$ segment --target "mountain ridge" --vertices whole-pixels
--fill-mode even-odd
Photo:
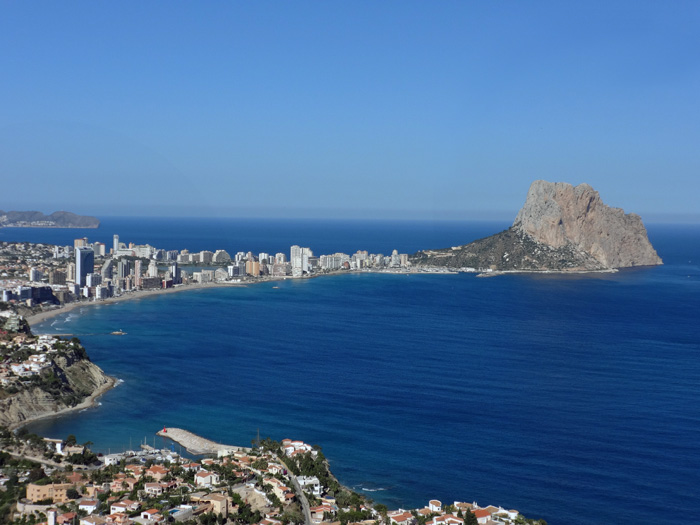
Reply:
[[[0,210],[0,227],[33,227],[56,228],[98,228],[100,224],[100,220],[92,216],[83,216],[64,211],[56,211],[49,215],[43,213],[38,211],[9,211],[7,212]]]

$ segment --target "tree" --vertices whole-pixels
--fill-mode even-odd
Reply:
[[[69,499],[74,500],[79,498],[80,496],[79,492],[74,488],[72,487],[66,491],[66,495]]]
[[[76,436],[71,434],[71,435],[68,436],[65,441],[67,446],[75,446],[77,442]]]
[[[471,511],[470,509],[467,509],[464,515],[464,525],[478,525],[478,521],[476,517]]]
[[[388,517],[388,509],[386,505],[379,503],[374,505],[374,509],[378,512],[386,524],[389,522]]]

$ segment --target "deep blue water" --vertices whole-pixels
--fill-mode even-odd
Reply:
[[[248,444],[258,433],[278,439],[291,437],[322,445],[340,481],[355,488],[386,489],[366,494],[391,506],[423,506],[429,498],[499,504],[555,524],[613,523],[670,522],[659,509],[697,507],[700,503],[700,455],[697,450],[700,425],[700,226],[650,225],[650,237],[666,265],[591,276],[505,276],[484,279],[469,275],[352,275],[172,294],[105,306],[86,307],[38,326],[35,331],[78,333],[96,364],[125,382],[102,398],[101,407],[30,426],[30,430],[54,436],[73,434],[105,451],[127,448],[165,425],[184,427],[225,443]],[[316,253],[339,250],[406,251],[459,244],[498,230],[503,224],[447,223],[443,225],[384,223],[332,223],[324,226],[294,221],[280,227],[249,223],[246,234],[220,233],[220,246],[235,251],[289,251],[284,243],[310,245]],[[218,237],[208,229],[148,219],[133,228],[152,234],[151,244],[167,248],[214,249]],[[33,241],[53,242],[61,230],[32,230]],[[267,231],[275,242],[247,236]],[[117,328],[129,333],[122,337],[104,335]],[[119,232],[123,241],[131,241],[126,225]],[[101,229],[87,235],[98,240]]]

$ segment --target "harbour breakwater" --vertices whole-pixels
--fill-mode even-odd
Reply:
[[[157,435],[171,440],[183,446],[189,452],[196,455],[217,454],[226,452],[237,451],[249,452],[251,447],[246,447],[230,445],[226,445],[212,441],[183,429],[171,427],[164,427],[162,430],[157,432]]]

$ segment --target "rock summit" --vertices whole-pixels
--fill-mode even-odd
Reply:
[[[622,209],[610,207],[603,203],[597,191],[587,184],[575,186],[567,183],[538,180],[531,185],[524,205],[508,230],[466,245],[443,250],[427,250],[416,254],[413,258],[414,264],[508,271],[590,271],[663,264],[649,241],[646,230],[639,216],[635,214],[625,214]]]

